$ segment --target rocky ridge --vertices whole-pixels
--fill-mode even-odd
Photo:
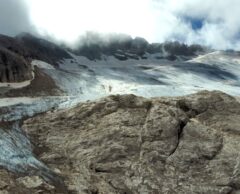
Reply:
[[[26,193],[38,192],[47,193],[69,193],[128,194],[147,193],[192,194],[196,193],[217,194],[237,194],[240,190],[240,168],[239,164],[240,136],[240,103],[233,97],[217,91],[211,92],[204,91],[199,93],[182,97],[170,97],[147,99],[131,95],[115,95],[93,102],[82,103],[73,108],[39,115],[24,121],[23,128],[32,143],[34,155],[56,173],[56,177],[63,177],[66,190],[57,190],[57,182],[46,181],[46,173],[28,176],[19,177],[15,179],[4,170],[0,171],[7,178],[0,190],[6,193],[14,193],[11,189],[22,186]]]
[[[191,45],[189,46],[185,44],[177,42],[178,41],[173,42],[157,43],[151,43],[147,42],[144,38],[139,37],[133,38],[131,36],[123,35],[114,35],[110,36],[107,40],[103,37],[97,34],[93,34],[89,33],[80,41],[80,45],[73,49],[68,49],[77,55],[86,57],[91,60],[100,60],[104,59],[103,55],[108,56],[113,56],[119,60],[124,61],[130,59],[138,60],[141,59],[147,59],[150,55],[159,54],[154,58],[161,59],[166,59],[172,61],[179,59],[183,60],[187,60],[195,56],[199,53],[206,52],[206,48],[199,45]]]
[[[29,34],[24,33],[16,37],[9,37],[4,35],[0,35],[0,82],[21,82],[32,79],[32,72],[33,70],[30,62],[34,59],[38,59],[49,63],[57,67],[59,60],[66,58],[72,58],[65,50],[58,46],[46,40],[35,37]]]
[[[32,75],[32,70],[31,66],[28,62],[28,61],[23,58],[23,57],[4,48],[3,49],[0,45],[0,82],[22,82],[27,80],[31,80],[33,78]]]

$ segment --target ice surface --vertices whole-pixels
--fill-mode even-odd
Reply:
[[[51,65],[44,62],[35,60],[32,65],[40,68],[46,73],[53,78],[58,86],[68,94],[65,96],[49,96],[34,98],[25,97],[7,98],[0,99],[0,121],[11,121],[15,122],[11,129],[7,129],[0,128],[0,144],[1,148],[0,155],[0,165],[5,167],[12,171],[25,172],[31,167],[38,169],[42,169],[47,172],[47,168],[32,155],[32,150],[31,145],[24,133],[19,127],[18,121],[24,117],[32,116],[38,113],[59,108],[68,108],[80,102],[97,99],[108,95],[117,94],[126,94],[130,93],[146,97],[167,96],[174,96],[190,94],[202,90],[220,90],[232,95],[240,96],[240,57],[236,54],[231,54],[223,52],[214,52],[209,54],[197,57],[188,62],[172,62],[165,60],[160,60],[153,56],[148,56],[148,59],[135,60],[133,59],[122,61],[110,56],[104,56],[102,60],[92,61],[84,57],[72,55],[74,59],[68,60],[64,60],[60,63],[58,68],[55,68]]]
[[[240,72],[240,57],[237,53],[233,54],[219,51],[196,57],[189,61],[185,62],[161,60],[157,59],[153,56],[148,56],[148,59],[142,59],[138,60],[130,59],[125,61],[121,61],[112,56],[104,56],[102,60],[91,61],[85,57],[72,55],[74,59],[69,59],[63,60],[59,63],[59,67],[55,68],[50,64],[37,60],[32,61],[32,66],[37,66],[54,79],[58,86],[68,94],[65,96],[59,96],[32,98],[23,97],[19,98],[6,98],[0,99],[0,107],[7,106],[13,107],[17,104],[17,107],[26,107],[18,110],[23,112],[23,115],[32,115],[36,112],[41,112],[54,107],[59,107],[64,108],[72,106],[79,102],[90,100],[94,100],[108,95],[117,94],[128,94],[130,93],[146,97],[169,96],[176,96],[190,94],[202,90],[219,90],[235,96],[240,96],[240,84],[239,80]]]

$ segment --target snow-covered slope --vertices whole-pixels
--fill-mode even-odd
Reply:
[[[3,98],[0,99],[0,121],[4,121],[0,129],[1,134],[0,139],[0,144],[1,148],[0,155],[0,165],[14,172],[26,172],[30,169],[35,169],[40,170],[47,179],[51,178],[54,174],[43,164],[36,159],[32,153],[31,146],[28,139],[18,124],[18,121],[26,117],[35,115],[41,112],[52,111],[56,108],[67,108],[84,101],[97,99],[106,96],[114,94],[134,94],[146,97],[167,96],[174,96],[190,94],[202,90],[220,90],[232,95],[240,96],[240,56],[236,53],[214,52],[209,54],[197,57],[188,61],[172,61],[156,59],[155,55],[150,55],[145,59],[134,60],[130,59],[122,61],[112,56],[104,56],[102,60],[90,60],[85,57],[71,54],[74,59],[65,59],[61,61],[57,67],[39,60],[32,61],[32,65],[37,67],[53,79],[58,87],[62,89],[65,93],[61,96],[50,96]],[[4,124],[10,121],[15,124],[6,127]]]
[[[90,100],[94,100],[102,97],[114,94],[133,94],[146,97],[169,96],[178,96],[193,93],[202,90],[219,90],[235,96],[240,96],[240,57],[238,53],[214,52],[208,54],[196,57],[189,61],[169,61],[165,59],[156,59],[155,55],[149,55],[147,59],[140,59],[138,60],[130,59],[122,61],[112,56],[103,56],[101,60],[90,60],[85,57],[72,54],[73,59],[65,59],[60,62],[58,68],[46,63],[38,60],[33,61],[31,65],[36,66],[46,73],[55,81],[57,86],[65,92],[64,96],[49,96],[38,98],[28,98],[0,99],[1,106],[7,106],[11,105],[15,110],[15,105],[21,103],[27,105],[23,107],[22,114],[17,113],[14,117],[18,118],[22,115],[33,115],[33,112],[41,112],[56,107],[65,108],[74,105],[79,102]]]
[[[183,95],[193,93],[200,90],[220,90],[235,96],[240,94],[239,86],[240,86],[239,78],[240,74],[240,57],[237,55],[232,55],[222,52],[214,52],[204,56],[200,56],[195,58],[190,61],[183,62],[177,61],[159,60],[153,57],[151,58],[138,60],[130,59],[125,61],[121,61],[113,57],[104,57],[104,60],[91,61],[84,57],[73,55],[74,60],[65,60],[59,65],[59,69],[44,69],[50,76],[54,78],[58,85],[64,90],[68,92],[69,96],[77,96],[81,101],[95,99],[105,95],[131,93],[146,97]]]

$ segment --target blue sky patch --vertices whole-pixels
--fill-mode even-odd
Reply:
[[[205,20],[201,18],[194,18],[188,17],[184,17],[184,19],[185,21],[190,23],[192,27],[193,30],[199,30],[203,27],[204,23]]]

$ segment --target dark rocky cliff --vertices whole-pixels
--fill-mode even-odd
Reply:
[[[195,56],[200,52],[203,52],[205,49],[199,45],[192,45],[188,46],[188,45],[177,42],[168,42],[160,44],[161,43],[154,43],[150,44],[143,38],[137,37],[133,39],[129,36],[115,36],[111,37],[108,41],[105,41],[96,35],[91,33],[88,37],[81,41],[79,47],[72,50],[70,50],[74,53],[78,55],[85,56],[91,60],[101,59],[102,55],[113,56],[120,60],[135,59],[135,60],[140,59],[146,59],[148,54],[154,54],[158,53],[163,55],[158,59],[176,60],[178,56],[187,57],[187,58]]]
[[[2,35],[0,35],[0,82],[19,82],[31,79],[32,75],[31,60],[36,59],[44,61],[53,65],[58,66],[59,61],[65,58],[72,58],[65,50],[58,46],[50,42],[33,36],[29,34],[23,34],[14,38]]]
[[[23,81],[32,79],[32,70],[31,66],[27,60],[22,56],[8,50],[0,47],[0,82],[21,82]]]

